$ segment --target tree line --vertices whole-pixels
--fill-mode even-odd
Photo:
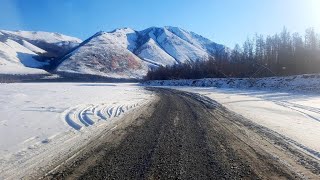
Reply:
[[[183,64],[177,64],[172,66],[160,67],[149,71],[146,77],[146,80],[153,80],[157,79],[161,80],[170,79],[190,79],[203,78],[226,77],[258,77],[281,76],[316,73],[320,73],[320,38],[313,28],[308,28],[303,36],[298,33],[291,33],[285,28],[283,28],[282,32],[264,37],[265,36],[257,34],[252,38],[248,38],[242,45],[236,44],[234,48],[231,50],[226,49],[215,53],[213,57],[205,61],[200,61],[190,62]]]

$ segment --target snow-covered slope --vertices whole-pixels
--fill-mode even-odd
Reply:
[[[34,56],[37,56],[37,54],[16,42],[10,39],[8,39],[3,42],[0,41],[0,74],[42,74],[47,72],[39,69],[35,69],[41,67],[47,63],[43,62],[40,62],[34,59]]]
[[[119,45],[124,48],[126,48],[131,51],[132,51],[137,48],[137,44],[138,36],[137,32],[132,29],[128,28],[125,28],[121,29],[117,29],[109,33],[104,33],[107,41],[110,41],[110,43]]]
[[[56,33],[42,32],[16,31],[10,31],[0,30],[0,74],[33,74],[46,73],[46,71],[36,68],[49,67],[49,59],[53,57],[58,57],[63,55],[79,44],[82,40],[75,38]]]
[[[78,45],[82,42],[80,39],[73,37],[67,36],[62,34],[49,32],[35,31],[14,31],[0,30],[0,34],[1,33],[8,38],[17,41],[25,40],[33,45],[46,51],[52,56],[57,57],[61,56],[72,49]]]
[[[43,54],[47,53],[46,51],[32,44],[25,40],[21,40],[21,45],[25,47],[33,52],[37,53],[38,54]]]
[[[152,38],[159,44],[161,48],[171,56],[179,63],[184,63],[190,61],[194,61],[199,60],[208,59],[209,55],[205,50],[201,49],[182,39],[178,36],[169,31],[165,28],[149,28],[151,29],[147,29],[148,34],[147,35],[151,38]]]
[[[142,60],[146,60],[152,62],[152,63],[164,66],[167,65],[172,65],[176,63],[175,59],[168,54],[162,49],[159,46],[151,37],[146,43],[139,47],[139,49],[135,52],[139,58],[140,57]]]
[[[48,57],[60,57],[68,52],[72,49],[79,45],[82,41],[78,38],[72,37],[57,33],[38,31],[12,31],[0,30],[4,37],[11,39],[18,42],[22,45],[22,40],[26,41],[34,46],[35,46],[45,51],[46,52],[39,52],[38,54],[47,56]]]
[[[70,52],[60,60],[61,64],[57,68],[57,72],[99,75],[111,77],[130,78],[141,78],[147,73],[147,65],[151,68],[155,66],[163,66],[200,60],[206,60],[210,57],[214,56],[216,52],[226,49],[225,46],[217,44],[197,34],[179,28],[171,27],[157,28],[159,27],[153,27],[140,31],[136,31],[129,28],[117,29],[111,32],[100,32],[82,43],[75,49]]]
[[[190,32],[180,28],[176,27],[167,26],[166,29],[182,39],[188,42],[194,46],[207,52],[210,54],[216,54],[220,52],[227,51],[228,51],[228,48],[220,44],[218,44],[204,37],[193,32]]]
[[[97,75],[104,76],[112,78],[141,78],[147,71],[147,65],[128,49],[135,49],[135,44],[133,40],[135,39],[134,31],[127,29],[125,30],[117,30],[111,33],[106,33],[102,32],[98,33],[94,36],[88,41],[77,48],[66,56],[64,61],[57,67],[57,72],[69,73],[84,74]],[[131,39],[127,37],[133,37]]]
[[[73,37],[57,33],[50,32],[36,31],[13,31],[1,30],[0,32],[3,34],[7,34],[18,37],[27,39],[31,41],[45,41],[49,43],[57,43],[57,44],[61,42],[69,42],[80,43],[81,41],[80,39]]]

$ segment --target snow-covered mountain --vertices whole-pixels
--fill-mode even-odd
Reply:
[[[201,60],[206,60],[218,53],[227,50],[225,46],[213,42],[195,33],[191,32],[175,27],[166,27],[160,28],[156,27],[152,27],[141,31],[136,31],[129,28],[117,29],[110,32],[99,32],[82,43],[76,48],[60,60],[61,64],[57,68],[57,72],[98,75],[116,78],[142,78],[150,67],[172,65],[178,63],[183,63]]]
[[[49,58],[54,58],[62,56],[80,43],[82,41],[79,39],[55,33],[43,32],[16,31],[10,31],[0,30],[0,74],[42,74],[47,72],[39,68],[50,65]]]
[[[12,31],[0,30],[0,74],[36,74],[46,72],[40,68],[55,69],[57,73],[66,74],[74,74],[95,75],[113,78],[138,79],[146,75],[147,71],[151,68],[208,59],[223,51],[228,49],[224,46],[213,42],[195,33],[181,29],[181,28],[167,26],[169,27],[153,27],[140,31],[136,31],[129,28],[123,28],[108,32],[99,32],[82,42],[80,39],[56,33],[44,32],[38,31],[34,32],[28,31]]]
[[[72,37],[57,33],[50,32],[36,31],[12,31],[0,30],[1,33],[8,38],[18,41],[24,40],[44,50],[52,56],[54,57],[58,57],[63,55],[78,45],[83,41],[77,38],[73,37]]]
[[[129,50],[133,50],[136,46],[135,41],[137,38],[134,31],[130,29],[120,29],[122,30],[117,30],[111,33],[100,32],[96,34],[87,40],[78,47],[64,57],[62,63],[57,67],[57,72],[63,73],[67,73],[86,74],[104,76],[112,78],[125,78],[127,79],[140,78],[147,73],[148,68],[146,64],[138,57],[133,53]]]

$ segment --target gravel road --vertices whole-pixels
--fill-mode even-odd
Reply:
[[[320,179],[320,169],[319,160],[298,147],[287,139],[279,134],[253,123],[246,119],[226,109],[217,103],[199,95],[166,89],[152,88],[148,90],[158,94],[158,99],[149,105],[142,111],[126,118],[111,131],[107,132],[98,140],[91,143],[75,157],[44,176],[43,179],[309,179]]]

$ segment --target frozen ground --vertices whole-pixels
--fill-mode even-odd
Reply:
[[[229,109],[245,117],[258,124],[266,127],[283,135],[292,140],[293,143],[306,150],[319,158],[320,158],[320,95],[316,94],[286,93],[285,92],[254,90],[245,90],[208,87],[171,87],[170,88],[191,92],[198,93],[217,101]]]
[[[79,147],[89,140],[93,138],[103,130],[109,127],[123,115],[129,111],[133,111],[140,106],[150,101],[153,96],[148,92],[139,87],[134,84],[121,84],[103,83],[99,84],[83,83],[17,83],[13,84],[0,84],[0,146],[0,179],[6,178],[13,179],[22,177],[27,171],[36,170],[43,165],[53,163],[57,157],[69,155],[74,149]]]

